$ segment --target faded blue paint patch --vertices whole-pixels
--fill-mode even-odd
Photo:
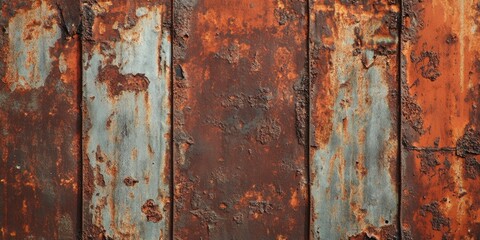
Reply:
[[[115,54],[112,64],[118,67],[121,74],[143,74],[149,81],[148,88],[143,92],[125,91],[116,97],[109,96],[107,86],[98,80],[99,70],[107,65],[107,60],[99,46],[95,44],[93,54],[84,56],[84,96],[86,108],[91,125],[86,131],[89,140],[84,144],[92,169],[100,168],[94,172],[94,179],[104,179],[105,186],[96,184],[91,201],[92,223],[105,230],[106,235],[114,238],[155,239],[167,238],[169,212],[166,206],[170,198],[168,179],[164,179],[169,141],[166,136],[170,133],[169,119],[170,109],[169,94],[170,38],[168,30],[162,30],[161,13],[160,9],[142,9],[138,12],[143,12],[133,28],[126,30],[121,29],[121,40],[112,43]],[[161,214],[159,221],[148,221],[141,207],[150,199],[154,200]],[[124,180],[129,177],[139,181],[132,186],[125,185]],[[97,159],[97,155],[104,156],[101,161]]]
[[[339,27],[337,35],[344,37],[336,42],[335,50],[332,54],[333,69],[329,74],[332,80],[332,90],[336,95],[333,106],[314,106],[319,107],[333,108],[331,135],[327,143],[315,150],[313,155],[312,172],[312,187],[311,191],[313,208],[313,239],[345,239],[366,230],[370,227],[379,228],[390,224],[396,221],[398,200],[395,183],[390,174],[390,159],[396,158],[397,144],[396,139],[391,139],[392,129],[392,114],[388,105],[388,81],[384,64],[387,58],[379,55],[374,63],[374,52],[368,49],[364,50],[364,55],[353,56],[351,52],[354,35],[354,26]],[[363,26],[362,29],[376,29],[378,23],[374,21],[371,26]],[[365,35],[370,36],[367,30]]]
[[[46,1],[41,1],[41,3],[37,2],[30,11],[22,11],[16,14],[10,21],[8,26],[9,48],[9,52],[7,58],[7,69],[6,78],[13,82],[8,82],[11,92],[18,88],[23,89],[39,88],[44,85],[47,78],[52,68],[52,63],[54,60],[50,54],[50,50],[61,36],[61,31],[58,25],[56,16],[57,12],[48,5]]]

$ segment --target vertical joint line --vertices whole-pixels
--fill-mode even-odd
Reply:
[[[307,224],[306,229],[307,231],[306,236],[308,239],[312,239],[311,232],[312,225],[311,214],[312,209],[311,184],[311,168],[310,170],[311,162],[310,150],[311,142],[311,95],[311,67],[310,44],[311,12],[311,0],[308,0],[306,4],[307,4],[307,27],[306,38],[307,66],[307,96],[306,104],[307,112],[306,147],[306,168],[307,174],[306,178],[307,182],[307,191],[308,195],[307,202],[307,211],[306,215],[307,219]]]
[[[80,114],[79,112],[80,130],[80,141],[79,145],[80,157],[78,169],[78,181],[79,185],[78,196],[78,204],[77,211],[79,211],[78,216],[79,223],[77,224],[78,236],[80,240],[84,238],[83,234],[85,230],[84,223],[84,200],[83,196],[84,190],[84,182],[83,178],[84,172],[83,170],[85,161],[84,160],[84,122],[83,109],[85,108],[83,98],[84,100],[84,90],[83,83],[84,79],[83,62],[84,42],[83,35],[85,30],[83,25],[85,14],[84,16],[83,0],[78,0],[78,4],[80,4],[80,23],[79,30],[77,30],[77,34],[79,43],[79,49],[80,55],[78,60],[80,69],[80,78],[78,82],[79,88],[79,101],[79,106]]]
[[[174,27],[174,4],[175,0],[170,0],[170,33],[171,39],[170,52],[170,133],[171,131],[170,138],[170,184],[169,188],[170,192],[170,209],[169,222],[170,239],[173,240],[174,238],[174,205],[175,199],[174,182],[174,162],[175,164],[174,155],[174,94],[174,56],[173,52],[174,48],[174,40],[175,36]]]
[[[400,239],[402,239],[402,203],[402,191],[403,187],[402,180],[402,170],[403,166],[402,157],[402,98],[402,41],[403,17],[403,1],[399,0],[399,15],[397,25],[397,42],[398,40],[397,49],[397,75],[398,83],[398,113],[397,111],[398,117],[397,127],[398,129],[397,143],[398,149],[397,148],[398,168],[397,173],[398,175],[398,210],[397,214],[398,222],[398,234]]]

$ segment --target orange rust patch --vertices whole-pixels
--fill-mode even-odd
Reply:
[[[147,77],[143,74],[121,74],[118,67],[110,65],[103,68],[100,72],[98,78],[99,82],[106,84],[110,95],[113,96],[118,96],[125,92],[134,92],[136,93],[147,90],[148,86],[150,82]]]

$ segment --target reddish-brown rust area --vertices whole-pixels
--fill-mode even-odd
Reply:
[[[306,154],[306,143],[307,93],[307,2],[300,0],[286,1],[224,0],[200,1],[174,0],[174,7],[174,102],[175,184],[174,237],[180,239],[227,239],[233,237],[240,239],[306,239],[308,224]]]
[[[22,0],[20,1],[0,1],[1,8],[0,13],[0,88],[0,233],[0,239],[78,239],[80,229],[79,212],[80,190],[79,180],[80,154],[80,116],[79,112],[80,98],[80,45],[77,30],[79,23],[79,3],[75,1],[48,1]],[[7,60],[11,51],[19,51],[23,49],[9,49],[9,23],[14,17],[38,7],[43,1],[52,13],[50,29],[38,29],[38,23],[25,22],[24,30],[29,31],[32,27],[42,31],[51,31],[55,28],[60,28],[62,35],[49,50],[50,59],[44,59],[52,65],[43,85],[37,88],[12,89],[10,84],[18,81],[4,74],[13,66]],[[37,64],[31,59],[27,59],[24,64]],[[41,48],[29,49],[41,55]],[[38,36],[34,34],[23,39],[31,38],[33,42]],[[45,20],[38,16],[29,17]],[[67,4],[69,9],[64,9]],[[61,62],[62,57],[65,61]]]
[[[161,211],[160,213],[158,204],[155,204],[154,200],[150,199],[149,198],[142,206],[141,211],[146,215],[147,219],[147,221],[157,223],[155,222],[159,222],[162,218]]]
[[[372,228],[367,229],[365,232],[362,232],[354,236],[351,236],[347,239],[352,240],[391,240],[398,239],[398,230],[395,225],[389,225],[378,229]]]
[[[133,186],[137,183],[139,182],[139,181],[131,177],[128,177],[123,180],[123,181],[126,186]]]
[[[98,78],[99,82],[106,84],[110,95],[113,96],[118,96],[124,92],[133,92],[137,93],[141,91],[145,91],[148,87],[149,81],[144,74],[120,74],[118,66],[108,65],[100,71]]]
[[[480,72],[478,68],[479,51],[478,18],[479,1],[468,0],[463,1],[431,0],[433,1],[403,0],[402,55],[402,159],[402,230],[404,239],[417,239],[420,235],[422,239],[476,239],[480,234],[480,190],[478,186],[478,176],[480,172],[480,113],[478,107],[480,103]]]

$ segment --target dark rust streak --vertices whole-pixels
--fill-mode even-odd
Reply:
[[[405,149],[410,151],[427,152],[453,152],[457,151],[457,148],[455,147],[440,147],[442,148],[434,147],[424,147],[408,146],[404,146]]]
[[[404,69],[405,65],[402,61],[402,53],[403,35],[402,37],[403,24],[404,8],[402,0],[398,0],[399,10],[397,17],[396,26],[396,33],[398,38],[397,51],[397,87],[398,91],[397,106],[398,104],[397,115],[397,128],[398,132],[397,137],[397,159],[399,167],[397,168],[398,190],[398,213],[396,221],[397,221],[396,227],[398,234],[399,239],[404,239],[402,228],[402,191],[403,187],[402,166],[402,140],[403,136],[402,121],[402,104],[403,100],[402,91],[403,82],[402,75],[405,71]],[[392,0],[396,3],[398,1]]]

